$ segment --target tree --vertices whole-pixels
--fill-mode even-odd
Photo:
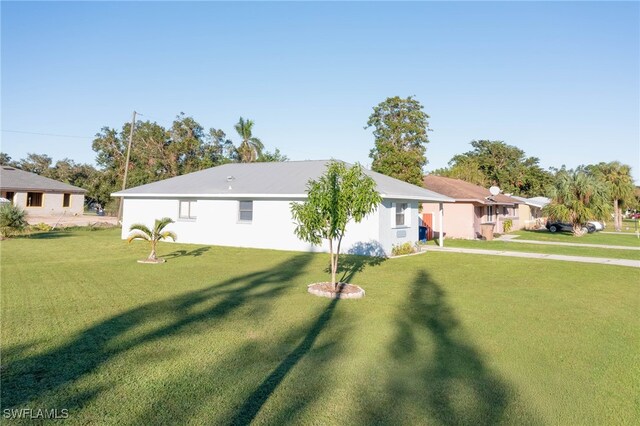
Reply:
[[[282,154],[277,147],[274,152],[264,151],[260,155],[257,160],[257,162],[280,162],[289,161],[289,159],[286,155]]]
[[[552,193],[552,201],[543,208],[543,213],[556,220],[572,223],[573,229],[573,234],[578,237],[584,234],[584,224],[590,220],[602,220],[610,213],[609,194],[607,186],[601,181],[583,170],[561,170],[557,173]]]
[[[523,150],[502,141],[480,140],[475,140],[471,142],[473,150],[454,156],[449,162],[449,168],[436,170],[434,174],[463,180],[486,187],[493,185],[499,186],[506,193],[531,197],[546,194],[550,188],[553,178],[551,173],[542,169],[539,165],[539,159],[535,157],[527,157]]]
[[[7,203],[2,203],[0,206],[0,240],[9,237],[18,231],[22,230],[27,226],[27,222],[25,218],[26,214],[24,210],[17,206]]]
[[[622,230],[623,208],[621,207],[631,205],[634,201],[635,188],[630,166],[623,164],[617,161],[606,163],[602,162],[596,165],[588,165],[585,169],[604,182],[608,187],[614,215],[614,227],[616,231]]]
[[[242,139],[238,147],[238,154],[240,161],[244,163],[249,162],[255,162],[261,154],[264,146],[260,139],[252,136],[252,130],[254,123],[251,119],[244,120],[241,116],[239,122],[235,125],[235,129]]]
[[[52,162],[52,158],[47,155],[43,154],[28,153],[27,158],[21,160],[17,163],[17,167],[24,171],[34,173],[40,175],[45,175],[51,166]]]
[[[7,153],[1,152],[0,153],[0,165],[12,166],[14,164],[11,157]]]
[[[317,180],[310,180],[307,185],[308,198],[304,203],[291,203],[291,211],[296,224],[295,233],[301,239],[315,245],[321,244],[323,240],[328,240],[331,260],[331,281],[335,292],[337,288],[336,275],[341,245],[347,225],[352,220],[357,223],[375,210],[382,200],[381,195],[377,192],[375,181],[364,173],[359,163],[348,168],[343,162],[331,161],[327,166],[326,172]]]
[[[154,226],[151,230],[143,224],[138,223],[134,224],[130,227],[130,234],[127,241],[130,243],[134,240],[139,239],[145,240],[149,242],[151,246],[151,252],[146,261],[158,263],[162,261],[157,258],[156,251],[157,242],[170,238],[174,241],[176,241],[177,237],[173,231],[165,231],[164,228],[168,225],[175,222],[166,216],[165,218],[155,220]]]
[[[372,169],[377,172],[420,186],[422,185],[423,175],[423,168],[427,163],[426,154],[426,145],[429,141],[427,133],[429,129],[428,116],[423,110],[423,106],[412,97],[402,98],[397,96],[387,99],[373,108],[374,112],[370,115],[366,128],[374,127],[375,146],[370,152],[370,156],[373,160]]]

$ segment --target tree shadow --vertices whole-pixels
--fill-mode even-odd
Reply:
[[[403,416],[408,412],[419,412],[422,417],[432,419],[437,423],[452,425],[467,424],[495,424],[505,421],[505,412],[514,397],[514,390],[488,366],[482,355],[468,340],[451,306],[447,303],[445,293],[426,271],[418,271],[409,291],[407,301],[397,310],[396,335],[387,348],[394,361],[387,371],[387,388],[381,397],[377,394],[371,397],[367,406],[363,408],[363,419],[380,424],[412,423]],[[520,413],[523,417],[517,422],[531,422],[530,414]]]
[[[13,239],[31,239],[42,240],[55,239],[67,237],[73,235],[68,232],[63,230],[55,230],[53,231],[45,231],[29,233],[22,234],[11,237]]]
[[[362,272],[367,267],[374,267],[379,265],[386,261],[387,257],[370,256],[362,255],[348,254],[346,255],[342,255],[339,260],[338,265],[337,273],[342,274],[338,280],[339,282],[348,283],[351,281],[356,274]],[[325,268],[325,272],[331,274],[331,269],[330,265]]]
[[[242,275],[204,288],[143,305],[106,319],[80,332],[67,343],[45,352],[34,355],[12,357],[4,364],[1,379],[2,391],[0,402],[3,408],[20,407],[27,403],[52,394],[59,394],[66,400],[58,402],[60,406],[70,409],[81,408],[103,390],[97,386],[80,394],[69,390],[86,376],[92,373],[115,357],[144,344],[180,334],[194,333],[198,326],[215,326],[217,322],[247,303],[257,307],[247,315],[256,315],[259,310],[267,311],[274,299],[284,292],[294,278],[301,273],[314,256],[310,254],[301,254],[268,270]],[[159,326],[151,328],[147,325],[159,322]],[[168,323],[162,321],[168,318],[172,320]]]
[[[210,250],[210,247],[206,246],[189,251],[184,249],[175,251],[166,255],[161,256],[162,258],[167,259],[173,259],[187,256],[196,257],[202,256],[205,253]]]

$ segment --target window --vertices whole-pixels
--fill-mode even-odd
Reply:
[[[27,204],[26,202],[27,207],[42,207],[43,193],[37,192],[27,192]]]
[[[487,206],[487,220],[488,222],[492,222],[495,221],[494,217],[494,213],[495,211],[494,206]]]
[[[13,200],[15,193],[13,192],[6,192],[6,196],[5,198],[12,202],[13,202]]]
[[[405,224],[405,212],[407,208],[407,203],[397,203],[396,205],[395,220],[395,225],[398,226],[404,226]]]
[[[193,201],[181,200],[179,203],[179,219],[197,219],[197,201]]]
[[[240,201],[239,204],[239,221],[244,222],[251,222],[253,217],[253,202],[251,201]]]
[[[64,194],[63,195],[63,207],[69,207],[70,205],[70,198],[71,194],[66,193]]]

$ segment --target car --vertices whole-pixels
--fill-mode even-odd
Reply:
[[[548,230],[552,233],[559,232],[573,232],[573,224],[565,222],[555,221],[547,221],[546,225],[545,225]],[[592,233],[596,231],[596,226],[590,223],[588,223],[583,225],[583,231],[585,232]]]
[[[603,222],[597,221],[588,221],[587,224],[592,224],[595,228],[596,231],[601,231],[605,229],[605,226]]]

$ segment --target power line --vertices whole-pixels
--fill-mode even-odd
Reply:
[[[36,135],[49,136],[56,137],[75,138],[88,139],[92,139],[95,137],[89,136],[65,135],[57,134],[44,133],[34,132],[25,131],[13,130],[6,130],[2,129],[1,132],[15,133],[26,134]]]

